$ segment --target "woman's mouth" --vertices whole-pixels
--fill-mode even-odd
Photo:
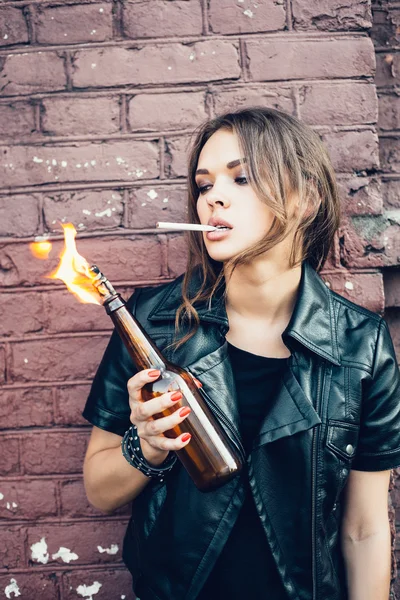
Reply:
[[[225,238],[229,233],[232,229],[224,226],[217,226],[217,229],[213,231],[205,233],[208,240],[214,241],[218,241]]]

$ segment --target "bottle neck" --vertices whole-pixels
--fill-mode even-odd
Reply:
[[[111,318],[117,331],[124,343],[137,369],[142,370],[152,368],[164,371],[167,369],[167,362],[161,353],[140,324],[130,312],[126,306],[126,303],[118,293],[108,295],[104,300],[103,303],[107,313]]]

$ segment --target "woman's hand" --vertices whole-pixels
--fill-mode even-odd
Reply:
[[[161,372],[154,370],[141,370],[128,380],[129,401],[131,410],[130,420],[136,426],[138,435],[140,439],[142,452],[146,460],[153,466],[158,466],[165,460],[169,452],[179,450],[186,446],[190,442],[191,434],[185,433],[174,439],[163,436],[164,432],[183,422],[191,412],[190,408],[186,406],[165,417],[153,419],[152,416],[174,406],[182,397],[182,393],[178,391],[165,393],[150,400],[143,401],[142,394],[142,389],[145,384],[156,380]],[[196,381],[197,385],[201,384]]]

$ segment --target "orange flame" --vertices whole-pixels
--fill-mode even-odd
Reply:
[[[30,248],[32,252],[35,257],[43,260],[48,259],[50,253],[52,248],[52,246],[51,242],[47,241],[42,241],[40,242],[35,242],[30,244]]]
[[[82,303],[89,303],[101,305],[99,297],[92,284],[92,280],[89,269],[89,264],[77,251],[75,240],[77,232],[74,226],[70,223],[62,225],[64,232],[64,248],[60,256],[60,262],[57,269],[47,277],[51,279],[58,279],[63,281],[66,285],[69,291]],[[37,258],[43,251],[42,244],[49,244],[51,250],[51,242],[37,242],[30,245],[32,251]]]

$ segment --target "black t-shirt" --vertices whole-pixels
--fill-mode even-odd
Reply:
[[[249,485],[247,484],[245,501],[229,537],[208,579],[197,600],[211,600],[225,598],[232,600],[242,600],[247,597],[256,600],[288,600],[282,584],[257,512]],[[249,451],[253,440],[280,383],[282,372],[287,366],[287,359],[277,359],[256,355],[235,347],[228,342],[229,354],[235,377],[239,412],[241,420],[241,433],[246,451]]]

